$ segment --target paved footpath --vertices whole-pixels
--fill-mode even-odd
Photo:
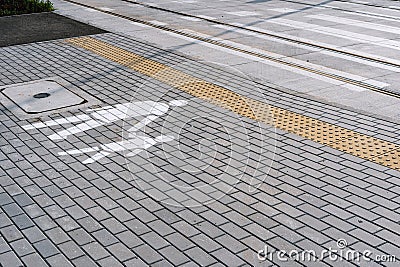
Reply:
[[[79,1],[87,7],[64,1],[55,1],[57,12],[108,30],[108,33],[20,45],[0,48],[0,104],[0,266],[333,266],[398,266],[400,237],[400,151],[398,109],[384,115],[384,107],[396,108],[398,97],[384,92],[396,92],[398,84],[386,79],[371,66],[367,72],[343,74],[342,65],[332,66],[331,74],[341,72],[341,82],[336,84],[324,73],[304,74],[289,68],[291,82],[284,83],[285,75],[267,77],[253,71],[257,66],[266,71],[260,61],[241,55],[259,51],[240,36],[237,41],[249,46],[231,54],[200,38],[202,33],[195,29],[184,38],[165,37],[167,19],[181,14],[160,15],[158,10],[124,1]],[[167,7],[180,12],[198,9],[198,15],[217,17],[220,9],[209,10],[196,1],[168,1],[176,4]],[[331,93],[318,95],[293,89],[293,81],[298,81],[298,87],[335,88],[340,91],[334,98]],[[235,3],[245,6],[244,1],[219,1],[219,9],[225,5],[242,17],[260,10],[237,10]],[[366,97],[378,97],[381,108],[362,110],[357,103]],[[397,12],[388,1],[375,1],[393,17]],[[339,102],[343,90],[353,90],[349,101]],[[343,8],[353,5],[343,1],[332,1],[328,4]],[[359,12],[376,12],[377,6],[363,5]],[[378,30],[376,34],[394,30],[397,24]],[[388,77],[397,71],[392,63]],[[363,81],[353,75],[368,75]],[[282,65],[273,55],[269,60]],[[129,16],[149,23],[129,20]],[[205,25],[192,23],[201,29]],[[115,17],[116,13],[128,17]]]

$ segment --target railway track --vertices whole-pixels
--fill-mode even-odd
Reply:
[[[321,70],[300,64],[288,61],[284,59],[275,57],[246,49],[233,45],[221,42],[221,41],[202,36],[195,33],[177,29],[151,22],[116,13],[112,11],[106,10],[72,0],[64,0],[64,1],[75,4],[104,13],[125,19],[165,31],[180,35],[189,38],[207,43],[252,56],[262,59],[268,60],[273,62],[305,71],[338,81],[394,97],[400,98],[400,94],[368,83]],[[376,63],[382,64],[400,69],[400,64],[379,59],[380,58],[368,57],[333,48],[299,40],[293,39],[276,34],[267,33],[262,31],[231,24],[212,19],[176,11],[154,6],[139,2],[128,0],[121,0],[121,1],[144,6],[147,7],[184,16],[195,18],[214,23],[214,24],[227,26],[264,35],[289,42],[333,52],[345,55]]]

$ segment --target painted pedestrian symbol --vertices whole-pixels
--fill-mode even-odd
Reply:
[[[126,156],[129,157],[136,155],[143,151],[160,142],[167,142],[171,141],[175,138],[169,135],[163,136],[163,135],[153,138],[146,136],[136,135],[134,134],[130,137],[134,136],[134,138],[130,138],[119,142],[114,142],[100,145],[100,147],[93,147],[74,150],[70,150],[65,152],[60,152],[59,155],[68,155],[88,153],[93,152],[98,152],[81,163],[85,164],[92,163],[101,159],[109,155],[114,152],[119,152],[127,150],[132,151],[126,154]]]
[[[171,141],[175,138],[169,135],[165,136],[162,135],[155,138],[150,137],[142,133],[136,133],[147,125],[161,116],[166,114],[170,107],[183,106],[188,103],[184,100],[172,100],[168,104],[151,101],[147,101],[119,104],[102,108],[89,110],[91,113],[88,115],[86,114],[41,122],[23,126],[24,130],[36,129],[64,124],[80,123],[76,125],[60,131],[48,136],[51,140],[60,140],[68,138],[68,136],[84,132],[88,130],[107,125],[120,120],[136,117],[146,117],[128,129],[129,138],[122,141],[103,144],[98,146],[60,152],[59,155],[70,155],[96,152],[93,156],[83,161],[84,164],[92,163],[101,159],[109,155],[114,152],[131,151],[125,155],[129,157],[136,155],[141,152],[158,143]]]

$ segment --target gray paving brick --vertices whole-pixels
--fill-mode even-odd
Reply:
[[[97,231],[98,230],[102,228],[103,228],[99,223],[92,218],[90,217],[85,217],[81,219],[78,219],[77,221],[83,228],[89,232]]]
[[[379,206],[371,210],[374,212],[380,215],[380,217],[382,216],[397,222],[400,221],[400,214],[392,211],[384,207],[380,206]],[[369,217],[370,221],[371,219],[373,220],[377,218],[377,216],[373,216]]]
[[[125,198],[118,199],[117,202],[124,208],[129,211],[134,210],[140,207],[140,206],[137,202],[132,199],[128,197],[123,197]],[[166,211],[164,210],[160,210],[160,212]]]
[[[139,235],[143,234],[150,231],[150,228],[148,227],[140,221],[136,219],[130,221],[125,223],[125,227],[126,226],[136,234]]]
[[[302,212],[302,211],[289,205],[285,203],[281,203],[275,206],[274,207],[274,208],[283,212],[292,217],[297,217],[305,213]]]
[[[380,218],[375,221],[374,222],[374,223],[383,228],[385,228],[391,231],[399,233],[400,231],[400,225],[397,223],[392,221],[385,218]]]
[[[89,209],[86,211],[98,221],[100,221],[111,217],[109,213],[107,211],[100,207],[94,207]]]
[[[212,255],[216,258],[220,259],[225,264],[229,266],[238,266],[244,263],[242,260],[235,255],[229,251],[221,248],[221,249],[218,250],[212,253]]]
[[[85,254],[77,244],[72,241],[68,241],[68,242],[63,243],[57,247],[65,254],[65,256],[70,260],[78,258]]]
[[[82,249],[96,261],[106,257],[110,255],[100,244],[96,242],[92,242],[92,243],[82,246]]]
[[[25,265],[32,266],[49,266],[49,265],[45,263],[45,262],[39,255],[35,253],[36,254],[31,254],[24,257],[22,257],[22,261],[23,261]],[[18,262],[19,261],[18,259],[14,259],[14,262]],[[8,265],[11,266],[13,265]]]
[[[223,245],[223,247],[227,248],[234,253],[237,253],[246,249],[245,245],[244,245],[240,242],[231,236],[227,234],[226,234],[222,236],[221,236],[216,239],[217,242]]]
[[[246,226],[245,229],[250,232],[252,236],[255,236],[263,240],[266,240],[271,238],[276,235],[270,231],[270,230],[259,225],[255,223],[253,223]]]
[[[330,194],[325,196],[321,199],[323,199],[328,202],[340,207],[341,208],[345,209],[353,205],[351,202],[349,202],[342,198],[341,198]]]
[[[141,236],[145,242],[151,246],[155,249],[158,250],[165,247],[169,245],[169,243],[162,237],[156,233],[152,232],[150,232]]]
[[[174,233],[170,235],[165,237],[166,240],[173,245],[179,249],[179,250],[184,251],[190,248],[195,246],[194,243],[187,238],[182,235],[178,233]]]
[[[274,208],[268,202],[266,203],[262,203],[261,202],[254,204],[252,207],[257,211],[268,216],[273,216],[279,213],[279,211]]]
[[[16,216],[12,218],[16,226],[21,230],[34,226],[33,222],[32,221],[29,217],[24,214],[23,214]]]
[[[59,253],[58,249],[48,240],[43,240],[34,244],[34,246],[41,255],[41,256],[45,258],[55,255]]]
[[[352,206],[346,210],[352,212],[358,216],[366,220],[374,220],[380,217],[380,216],[361,207],[356,206]]]
[[[151,265],[156,262],[162,260],[162,256],[155,250],[153,249],[149,246],[145,244],[142,245],[134,248],[133,249],[134,253],[137,255],[148,264]]]
[[[10,243],[10,245],[20,258],[21,257],[31,253],[35,252],[35,251],[31,244],[25,239],[21,239]],[[1,264],[1,260],[0,262]]]
[[[213,240],[207,236],[203,234],[199,234],[191,238],[191,240],[207,252],[209,253],[221,247],[221,245],[220,245]]]
[[[71,239],[69,237],[60,227],[58,227],[50,230],[46,231],[46,235],[50,238],[50,240],[56,244],[60,244],[65,242]]]
[[[11,225],[0,229],[0,232],[7,242],[11,242],[16,240],[22,238],[22,234],[21,233],[14,225]]]
[[[77,220],[78,220],[87,216],[89,215],[83,210],[83,209],[76,205],[66,208],[65,210],[69,215]]]
[[[79,245],[81,246],[94,241],[94,240],[84,229],[80,228],[69,232],[70,237]]]
[[[72,262],[74,266],[84,266],[91,267],[98,266],[95,262],[88,257],[88,256],[85,255],[81,257],[73,260]]]
[[[130,231],[124,231],[126,232],[119,233],[117,236],[127,247],[131,249],[138,246],[143,244],[143,241],[136,235]]]
[[[322,209],[331,214],[334,215],[343,219],[347,219],[353,216],[353,215],[348,212],[344,211],[344,210],[330,204],[328,205],[323,207]],[[349,209],[353,209],[358,208],[354,206]]]
[[[117,208],[110,211],[110,212],[113,216],[114,217],[118,220],[122,222],[128,221],[134,218],[131,214],[123,209],[124,208],[119,207]]]
[[[137,209],[133,211],[132,210],[132,214],[137,218],[146,223],[147,223],[156,219],[156,217],[151,213],[145,209],[143,208],[139,208],[141,209]]]
[[[13,196],[13,198],[17,204],[21,207],[24,207],[33,204],[33,202],[31,198],[25,194],[20,194]],[[2,201],[1,203],[3,203]]]
[[[124,245],[120,243],[116,243],[116,244],[109,246],[108,249],[112,254],[115,257],[121,261],[125,261],[134,258],[136,258],[136,256],[129,248]]]
[[[229,220],[234,222],[238,225],[240,226],[244,226],[251,223],[251,220],[235,211],[231,211],[229,212],[224,214],[224,217],[228,218]],[[257,216],[257,213],[250,216],[249,215],[250,219],[252,216]],[[213,223],[212,220],[211,223]]]
[[[70,231],[76,229],[80,227],[72,218],[68,216],[64,216],[64,217],[59,218],[55,220],[65,231]]]
[[[228,221],[225,218],[215,212],[211,210],[209,210],[207,211],[200,214],[204,219],[205,219],[216,225],[220,225],[225,223]]]
[[[160,253],[170,261],[172,262],[172,264],[176,266],[184,263],[189,262],[190,259],[186,256],[180,251],[171,245],[160,250]]]
[[[22,214],[23,212],[23,211],[17,204],[13,203],[10,204],[4,205],[2,205],[2,207],[3,211],[10,217],[16,216]]]
[[[139,258],[136,258],[125,262],[124,264],[129,267],[131,266],[134,267],[144,267],[148,266],[144,261]]]
[[[383,228],[381,228],[381,227],[368,221],[358,217],[354,217],[349,220],[348,221],[348,222],[354,224],[352,225],[361,226],[362,228],[362,229],[371,233],[375,233]]]
[[[199,265],[203,266],[207,266],[216,262],[216,260],[210,255],[203,250],[197,247],[195,247],[186,251],[185,252],[191,260],[196,261]]]
[[[46,259],[50,266],[70,267],[72,267],[73,266],[71,262],[62,255],[60,254],[53,256]]]
[[[395,245],[398,245],[400,240],[398,233],[396,234],[392,232],[390,232],[386,230],[383,230],[377,233],[377,235],[378,237],[388,241]],[[376,241],[375,239],[374,241]]]
[[[199,233],[199,231],[195,228],[186,222],[185,221],[181,221],[176,223],[175,223],[171,226],[174,228],[185,236],[188,237],[194,236],[195,235]]]

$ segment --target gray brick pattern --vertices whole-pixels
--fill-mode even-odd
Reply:
[[[230,175],[216,177],[227,166],[228,152],[223,145],[226,138],[216,125],[206,124],[205,139],[217,136],[220,152],[209,170],[192,174],[190,168],[199,167],[184,160],[171,163],[156,146],[128,161],[120,154],[114,154],[95,163],[86,165],[80,163],[85,156],[58,156],[59,151],[94,146],[101,142],[111,142],[118,136],[123,125],[116,123],[56,142],[49,141],[47,136],[66,127],[62,126],[25,131],[20,127],[28,123],[3,108],[0,117],[1,149],[0,156],[0,263],[5,266],[29,265],[104,266],[167,266],[188,265],[215,266],[222,265],[235,266],[256,265],[309,266],[306,262],[291,260],[284,264],[276,259],[259,262],[257,252],[267,246],[272,249],[299,250],[336,248],[336,239],[345,238],[350,249],[370,249],[376,254],[394,254],[399,260],[399,202],[398,173],[284,132],[277,131],[275,158],[267,178],[250,192],[253,177],[244,171],[239,147],[231,164]],[[143,83],[147,78],[119,65],[59,41],[0,48],[0,84],[4,85],[55,76],[59,76],[103,101],[104,106],[127,102],[138,97],[134,88]],[[383,139],[387,136],[398,138],[394,130],[400,126],[316,102],[259,85],[268,102],[326,121],[341,121],[350,125],[356,130],[368,129],[370,134]],[[137,41],[112,34],[103,34],[95,37],[113,44],[171,65],[177,62],[189,62],[191,67],[187,72],[202,77],[207,74],[208,79],[228,86],[245,95],[252,95],[250,85],[239,77],[233,80],[232,74],[215,71],[211,67]],[[181,118],[171,118],[171,123],[178,123],[191,113],[207,114],[211,117],[228,116],[225,111],[176,91],[168,91],[162,101],[178,97],[189,99],[193,105],[186,107]],[[181,151],[166,143],[163,149],[172,155],[182,151],[190,159],[200,157],[192,147],[203,137],[196,131],[183,132]],[[163,90],[159,83],[151,81],[140,93],[140,98],[153,99]],[[85,110],[76,110],[40,119],[55,119],[81,113]],[[154,136],[158,133],[163,121],[155,121],[148,134]],[[230,134],[245,143],[241,131],[237,130]],[[335,264],[327,258],[322,258],[318,266]],[[235,179],[234,173],[239,170],[245,173],[241,179]],[[257,146],[256,131],[250,142]],[[253,122],[243,119],[249,130]],[[226,129],[235,130],[233,126],[226,123]],[[386,128],[373,127],[384,122]],[[343,261],[340,266],[356,264]],[[373,262],[385,266],[391,263]],[[250,161],[246,167],[252,167],[254,163]],[[174,183],[181,185],[178,190]],[[169,205],[175,200],[177,205]]]

